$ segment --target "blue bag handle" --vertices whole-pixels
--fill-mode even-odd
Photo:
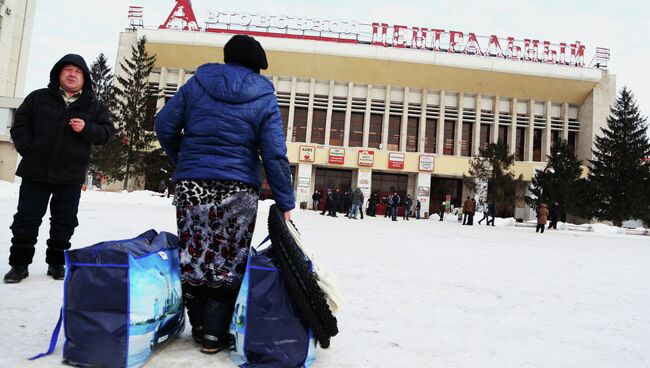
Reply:
[[[30,358],[27,359],[30,360],[35,360],[51,354],[55,349],[57,342],[62,322],[62,309],[60,309],[60,313],[59,316],[58,321],[52,335],[49,347],[47,352],[39,354]]]

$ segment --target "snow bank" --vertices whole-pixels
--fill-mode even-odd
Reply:
[[[17,198],[19,193],[19,184],[6,181],[0,180],[0,198]]]
[[[590,231],[595,233],[606,234],[625,234],[625,229],[621,228],[622,227],[611,226],[604,224],[596,223],[590,225],[591,227]]]

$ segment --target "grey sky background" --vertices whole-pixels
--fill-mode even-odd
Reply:
[[[644,67],[650,60],[650,37],[647,17],[650,12],[650,1],[644,0],[539,1],[509,0],[424,1],[420,0],[388,1],[345,1],[341,0],[319,1],[255,1],[193,0],[192,4],[198,23],[202,28],[210,10],[221,10],[279,15],[318,17],[325,19],[353,20],[362,23],[382,22],[412,26],[432,27],[486,35],[496,34],[500,37],[531,38],[550,41],[554,43],[580,41],[587,46],[585,62],[589,63],[597,46],[610,48],[612,54],[608,70],[617,77],[617,91],[625,85],[633,91],[644,117],[650,113],[650,80]],[[37,4],[27,73],[25,93],[46,86],[50,68],[64,53],[78,53],[84,57],[89,65],[100,53],[104,53],[113,68],[115,64],[119,35],[128,25],[127,13],[129,5],[144,6],[144,25],[149,28],[156,28],[163,23],[176,2],[171,0],[39,0]]]

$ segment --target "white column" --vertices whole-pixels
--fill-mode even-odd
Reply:
[[[477,94],[475,98],[475,110],[476,116],[473,128],[473,135],[471,151],[471,156],[477,156],[479,153],[480,142],[481,122],[481,95]]]
[[[297,187],[296,200],[298,205],[301,202],[307,202],[309,207],[311,203],[312,183],[311,184],[312,172],[312,164],[299,163],[298,167],[297,178]]]
[[[546,161],[546,156],[549,156],[551,153],[551,144],[552,146],[551,138],[552,132],[551,123],[552,121],[551,116],[552,102],[548,100],[545,105],[545,114],[546,128],[544,136],[544,147],[543,151],[545,156],[543,161]]]
[[[388,139],[388,131],[390,111],[391,91],[391,86],[387,84],[386,88],[385,99],[385,109],[382,124],[382,140],[381,146],[383,151],[388,151],[388,147],[387,143]]]
[[[569,112],[569,104],[567,103],[563,103],[562,108],[562,113],[561,113],[563,121],[563,139],[568,140],[568,132]]]
[[[312,78],[310,81],[310,88],[308,104],[308,108],[306,134],[306,139],[305,139],[307,143],[311,143],[312,128],[313,120],[314,97],[315,91],[315,79]]]
[[[426,138],[426,126],[427,122],[426,118],[427,98],[428,93],[426,89],[423,89],[421,99],[421,107],[419,123],[418,128],[418,135],[417,152],[423,153],[425,152]]]
[[[167,83],[168,71],[168,69],[164,67],[161,67],[161,69],[159,81],[159,85],[158,87],[161,92],[158,97],[157,99],[156,106],[156,111],[158,111],[164,106],[165,102],[164,89]]]
[[[291,83],[290,100],[288,116],[287,127],[287,131],[286,142],[291,142],[292,138],[293,125],[294,121],[294,117],[295,99],[297,84],[297,77],[292,77]]]
[[[326,116],[325,137],[324,144],[329,147],[330,143],[330,133],[332,116],[333,106],[334,81],[331,79],[329,86],[328,98],[328,102]]]
[[[366,103],[364,115],[363,134],[362,143],[362,147],[367,148],[369,139],[369,130],[371,113],[372,95],[372,85],[368,84],[366,92]]]
[[[439,114],[437,127],[436,146],[436,153],[439,155],[443,155],[444,149],[444,139],[445,111],[445,106],[446,92],[443,90],[440,91]]]
[[[511,114],[511,125],[509,141],[509,153],[512,154],[516,152],[516,140],[517,126],[516,111],[517,99],[512,97],[511,102],[510,110]]]
[[[183,68],[179,69],[178,78],[178,87],[180,90],[180,87],[186,83],[186,73],[185,69],[181,69]]]
[[[461,156],[462,127],[463,129],[463,106],[464,92],[459,92],[458,97],[457,106],[458,116],[455,128],[455,133],[454,156]]]
[[[349,82],[348,87],[348,92],[344,123],[343,146],[348,148],[349,144],[350,125],[353,93],[353,82]]]
[[[409,107],[408,105],[410,89],[407,87],[405,87],[404,91],[402,104],[403,106],[402,116],[400,128],[400,134],[399,151],[404,152],[406,151],[407,132],[408,124],[408,117]]]
[[[421,207],[421,216],[424,216],[424,212],[429,212],[430,204],[430,195],[431,173],[416,173],[417,177],[416,182],[417,182],[416,191],[414,196],[416,200],[420,201]],[[428,197],[425,195],[421,196],[420,194],[421,190],[418,189],[422,189],[423,192],[429,193]],[[415,202],[413,207],[415,210]]]
[[[534,112],[535,104],[534,106],[535,101],[531,99],[528,104],[528,111],[529,119],[527,139],[527,146],[525,150],[525,154],[524,158],[528,161],[533,161],[533,156],[534,134],[535,130],[534,121]]]
[[[493,103],[494,121],[492,132],[491,131],[492,137],[491,142],[493,143],[497,143],[499,136],[499,125],[500,103],[500,96],[495,96],[494,99]],[[503,143],[507,143],[509,142],[505,142]]]
[[[371,193],[372,175],[372,170],[368,168],[359,168],[357,172],[357,176],[356,187],[360,188],[364,196],[364,204],[362,205],[362,209],[365,209],[365,204],[369,198]]]

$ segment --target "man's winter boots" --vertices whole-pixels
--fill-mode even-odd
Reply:
[[[28,266],[12,266],[9,272],[6,273],[4,277],[4,283],[19,283],[24,279],[28,277],[29,273],[28,272]]]
[[[47,272],[47,275],[51,276],[54,280],[63,280],[65,276],[65,267],[62,265],[49,265]]]
[[[202,347],[201,352],[208,354],[214,354],[229,347],[230,344],[229,339],[228,330],[234,307],[233,303],[220,301],[208,298],[205,302],[204,311],[203,326]]]

